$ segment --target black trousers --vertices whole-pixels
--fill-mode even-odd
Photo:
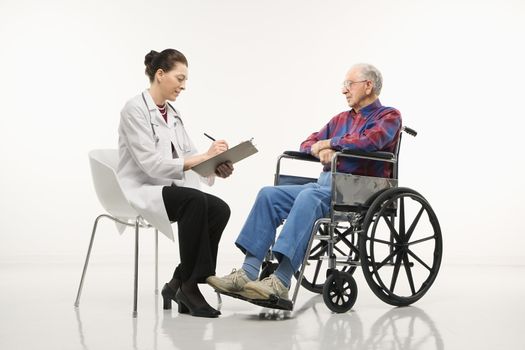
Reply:
[[[172,185],[163,188],[162,193],[164,204],[170,221],[176,221],[178,225],[178,232],[180,263],[174,271],[173,277],[185,281],[192,279],[202,284],[208,276],[215,275],[218,247],[221,236],[230,216],[230,207],[219,198],[196,189]]]

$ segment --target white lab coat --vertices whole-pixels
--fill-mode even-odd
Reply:
[[[184,158],[196,154],[197,150],[185,130],[179,113],[168,105],[168,115],[166,123],[151,96],[149,90],[145,91],[128,101],[122,110],[119,128],[119,161],[117,173],[123,190],[130,203],[142,217],[173,241],[173,231],[164,204],[162,196],[162,187],[173,185],[181,186],[199,189],[201,180],[211,186],[214,181],[214,176],[203,178],[193,171],[184,171]],[[172,154],[171,144],[173,144],[176,154]]]

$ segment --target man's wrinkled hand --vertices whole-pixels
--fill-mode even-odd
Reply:
[[[321,157],[319,155],[322,150],[326,149],[330,149],[330,141],[329,139],[327,140],[321,140],[315,143],[311,146],[311,154],[316,157],[319,158]]]
[[[319,152],[319,156],[320,162],[324,165],[330,165],[333,156],[336,152],[336,151],[332,149],[324,149]]]

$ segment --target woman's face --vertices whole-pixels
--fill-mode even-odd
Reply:
[[[181,63],[176,63],[173,69],[167,72],[160,70],[157,73],[157,80],[162,92],[164,99],[172,101],[176,100],[176,99],[183,89],[185,91],[185,86],[188,75],[188,70],[187,66]]]

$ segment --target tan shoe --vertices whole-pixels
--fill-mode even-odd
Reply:
[[[233,269],[231,273],[223,277],[211,276],[206,279],[206,282],[216,290],[220,292],[237,293],[243,290],[246,284],[251,281],[247,276],[244,270],[242,268],[237,270]]]
[[[252,294],[257,296],[250,299],[259,299],[263,300],[270,299],[270,295],[275,295],[279,298],[289,300],[288,289],[284,285],[279,279],[278,277],[273,274],[261,281],[251,281],[247,283],[244,287],[244,291],[252,296]]]
[[[247,290],[244,288],[240,291],[232,293],[240,296],[244,298],[244,299],[248,299],[255,300],[260,299],[260,297],[259,293],[256,292],[251,290]],[[250,281],[253,282],[255,281]]]

